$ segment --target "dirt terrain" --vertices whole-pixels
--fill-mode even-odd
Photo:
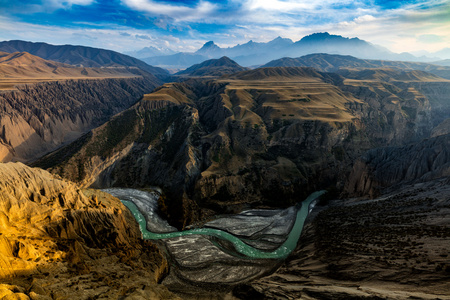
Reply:
[[[275,273],[252,284],[244,290],[248,292],[257,291],[262,299],[450,299],[450,265],[449,261],[450,237],[450,221],[448,217],[450,210],[450,183],[448,178],[425,183],[421,183],[405,187],[397,191],[372,200],[347,199],[343,200],[332,200],[325,206],[318,206],[310,217],[310,224],[306,226],[295,254]]]

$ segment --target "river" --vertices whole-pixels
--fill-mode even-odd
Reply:
[[[131,189],[114,189],[104,190],[117,197],[128,207],[139,224],[144,239],[155,240],[164,247],[179,278],[196,283],[212,283],[231,284],[256,278],[266,273],[286,258],[296,247],[302,231],[305,221],[315,202],[325,191],[314,192],[300,204],[283,210],[248,210],[236,215],[225,216],[207,223],[201,228],[179,231],[170,225],[157,214],[157,192],[150,193]]]

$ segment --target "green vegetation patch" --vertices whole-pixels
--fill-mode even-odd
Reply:
[[[134,140],[134,134],[133,133],[139,119],[136,110],[128,110],[116,117],[106,124],[105,128],[98,134],[97,139],[97,143],[91,143],[86,149],[86,154],[89,156],[99,155],[100,156],[105,157],[109,156],[112,152],[122,141],[127,140]]]
[[[167,108],[159,110],[155,110],[145,111],[143,118],[144,118],[144,126],[143,133],[137,142],[149,144],[166,131],[169,126],[176,120],[182,116],[182,109],[178,106],[168,106]]]
[[[78,139],[74,142],[57,150],[50,154],[40,159],[30,166],[46,169],[54,167],[68,161],[69,159],[82,149],[82,147],[90,141],[92,137],[92,132],[89,132]]]
[[[407,107],[403,106],[402,109],[402,111],[406,114],[408,118],[413,119],[415,119],[417,114],[417,109],[412,107]]]

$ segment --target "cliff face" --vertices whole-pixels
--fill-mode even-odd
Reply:
[[[196,203],[206,212],[234,212],[248,206],[289,206],[314,190],[328,188],[336,191],[341,190],[354,160],[367,150],[377,146],[398,145],[422,139],[431,133],[430,101],[416,90],[408,88],[403,89],[382,79],[378,82],[352,79],[347,80],[335,74],[322,73],[310,68],[274,68],[248,71],[215,80],[190,80],[183,83],[166,84],[131,108],[72,144],[38,161],[36,165],[88,186],[102,187],[117,186],[142,187],[157,185],[170,192],[168,204],[174,222],[180,226],[198,218]]]
[[[145,78],[131,78],[127,79],[73,80],[43,83],[19,87],[17,91],[11,91],[0,94],[0,161],[6,162],[11,160],[28,161],[36,159],[44,154],[57,148],[63,144],[74,140],[84,133],[108,120],[112,116],[134,104],[143,94],[155,88],[161,82]]]
[[[418,91],[422,94],[429,99],[431,106],[431,113],[433,122],[433,126],[436,126],[442,122],[450,116],[450,101],[448,96],[450,93],[450,84],[445,82],[431,82],[427,83],[421,82],[416,82],[402,85],[414,89]]]
[[[25,294],[35,299],[37,297],[65,299],[88,299],[105,293],[112,297],[121,295],[132,294],[134,289],[147,286],[152,287],[154,294],[162,298],[170,293],[155,285],[165,271],[166,262],[155,246],[141,240],[138,227],[132,216],[117,198],[96,190],[81,190],[73,183],[56,178],[46,171],[27,167],[20,163],[0,163],[0,280],[11,285],[0,287],[2,294]],[[22,280],[30,276],[34,277],[33,281]]]
[[[143,100],[76,142],[78,145],[71,144],[38,161],[36,165],[46,168],[54,166],[51,170],[68,179],[80,182],[83,186],[102,187],[120,186],[125,187],[137,187],[160,186],[172,196],[173,200],[169,205],[173,210],[172,221],[180,226],[190,217],[185,215],[186,205],[190,205],[185,198],[186,187],[192,184],[200,173],[200,159],[201,153],[193,145],[198,142],[198,111],[194,108],[183,104],[179,105],[168,101],[151,101]]]
[[[450,176],[450,134],[446,134],[428,139],[416,144],[400,147],[389,147],[373,149],[364,154],[355,164],[347,182],[345,188],[345,193],[351,196],[366,196],[373,197],[378,195],[385,189],[394,188],[399,186],[416,182],[425,182],[444,177]]]

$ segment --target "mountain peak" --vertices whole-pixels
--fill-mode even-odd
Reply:
[[[209,41],[205,43],[200,50],[205,49],[218,49],[221,47],[218,47],[213,41]]]
[[[209,41],[205,43],[203,47],[209,47],[216,46],[214,42],[215,41]]]
[[[196,54],[211,55],[215,54],[220,51],[221,51],[221,48],[218,46],[212,41],[207,41],[200,49],[195,52]]]
[[[334,39],[345,39],[345,38],[339,35],[331,35],[327,32],[321,32],[317,33],[314,33],[304,37],[299,41],[321,41],[326,40],[331,38]]]

